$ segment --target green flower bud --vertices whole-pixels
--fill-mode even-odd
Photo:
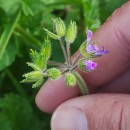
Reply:
[[[85,57],[90,57],[88,53],[86,53],[86,43],[82,43],[84,44],[81,44],[80,49],[79,49],[81,54]]]
[[[75,76],[71,73],[69,73],[65,75],[65,81],[67,86],[70,87],[74,87],[76,84],[76,80]]]
[[[44,41],[44,43],[41,49],[40,54],[44,56],[47,61],[50,57],[51,53],[51,43],[49,39],[47,37]]]
[[[32,81],[33,82],[38,80],[42,78],[43,76],[42,72],[40,71],[34,71],[30,72],[26,74],[23,75],[24,78],[25,76],[25,81],[26,81],[29,82],[27,81],[31,82]],[[23,82],[24,82],[24,81],[23,80]]]
[[[24,78],[25,76],[25,79],[20,82],[22,83],[24,83],[37,82],[33,84],[32,88],[33,88],[37,87],[42,84],[43,80],[43,75],[41,71],[33,71],[29,73],[23,75]],[[29,65],[30,65],[30,64],[29,63]]]
[[[43,79],[44,78],[40,79],[35,83],[33,84],[32,88],[35,88],[39,86],[43,83]]]
[[[53,19],[54,27],[57,35],[61,37],[65,35],[66,29],[64,22],[59,18],[55,19]]]
[[[78,67],[83,71],[87,71],[85,68],[84,60],[82,58],[78,63]]]
[[[48,69],[47,72],[47,76],[50,77],[50,78],[55,80],[56,79],[61,76],[61,71],[60,70],[55,68],[50,68],[52,69]]]
[[[55,39],[59,39],[61,37],[51,32],[46,29],[44,29],[50,38]]]
[[[69,27],[68,27],[65,39],[67,43],[73,43],[76,38],[77,32],[77,27],[76,22],[72,21],[71,20]]]

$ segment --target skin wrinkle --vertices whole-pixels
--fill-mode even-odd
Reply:
[[[127,103],[128,105],[130,99],[130,95],[126,94],[93,94],[95,95],[90,95],[82,97],[74,98],[76,99],[71,99],[67,101],[60,106],[58,108],[56,111],[57,114],[60,109],[72,108],[79,109],[79,110],[84,112],[86,116],[86,118],[88,122],[88,130],[129,130],[130,126],[129,120],[130,106],[129,104],[127,107]],[[59,113],[60,115],[60,112]]]
[[[119,45],[120,43],[120,47],[123,48],[124,48],[124,50],[120,49],[121,50],[120,53],[123,53],[121,54],[125,56],[123,57],[127,59],[125,60],[129,60],[130,58],[130,45],[129,47],[130,43],[130,39],[126,38],[129,36],[125,36],[128,34],[124,34],[127,32],[122,32],[122,30],[127,30],[125,28],[128,28],[124,25],[125,26],[121,25],[124,27],[121,27],[125,29],[120,30],[122,29],[117,26],[121,26],[120,25],[121,24],[115,23],[115,20],[113,24],[113,30],[118,42]],[[114,26],[116,24],[118,24],[118,25]]]
[[[125,49],[122,53],[125,57],[130,58],[130,45],[129,47],[130,43],[130,39],[127,39],[130,37],[126,36],[129,34],[127,32],[127,35],[125,30],[129,30],[124,28],[128,28],[128,27],[130,20],[128,19],[129,20],[126,25],[126,20],[123,27],[123,24],[120,23],[123,22],[121,23],[125,22],[121,20],[123,20],[124,14],[129,16],[128,12],[130,11],[130,6],[125,6],[128,4],[130,5],[130,2],[127,3],[123,5],[119,8],[115,10],[112,14],[107,20],[105,23],[106,24],[108,24],[108,22],[112,23],[113,27],[113,29],[114,33],[117,38],[119,42],[117,43],[121,43],[122,48],[126,49],[126,52]],[[123,28],[118,27],[120,26]],[[114,19],[116,18],[117,20]],[[116,20],[116,24],[115,22]],[[118,16],[120,17],[117,17]],[[117,22],[118,21],[120,22]],[[122,32],[123,31],[125,32]],[[126,47],[123,47],[124,46]]]
[[[123,31],[119,30],[120,29],[116,26],[114,27],[113,28],[114,33],[118,40],[118,44],[120,44],[120,47],[125,49],[123,50],[119,49],[122,50],[120,52],[123,56],[124,54],[124,59],[125,57],[124,61],[125,59],[127,61],[127,63],[130,58],[130,45],[129,47],[130,43],[130,41],[129,43],[127,38],[126,40],[125,34],[121,32]],[[125,47],[124,48],[124,46],[125,46]]]
[[[100,89],[97,89],[97,93],[125,93],[129,94],[130,92],[129,86],[130,86],[129,78],[130,76],[130,69],[129,69],[116,79],[116,81],[115,83],[113,79],[109,84],[104,85],[107,87],[101,86]]]
[[[122,123],[123,111],[123,107],[121,107],[120,115],[119,126],[119,130],[122,130]]]
[[[109,104],[110,108],[107,108],[107,103],[106,103],[107,101],[105,100],[105,105],[103,100],[104,100],[103,95],[101,95],[100,98],[97,99],[97,102],[102,102],[105,106],[104,112],[102,114],[101,107],[96,104],[95,103],[94,107],[90,108],[89,107],[90,111],[87,111],[86,114],[88,120],[89,130],[105,130],[103,129],[108,130],[123,130],[121,125],[122,121],[123,109],[124,104],[121,103],[126,99],[119,100],[118,96],[114,97],[113,101],[110,103]],[[84,112],[86,109],[87,108],[84,108]]]
[[[130,117],[130,106],[128,104],[128,107],[125,103],[124,106],[122,117],[121,128],[121,130],[129,130],[130,128],[130,119],[129,121]],[[128,103],[129,103],[129,102],[128,101]]]

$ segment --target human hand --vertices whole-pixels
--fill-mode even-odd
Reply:
[[[90,73],[86,73],[80,72],[83,77],[88,85],[88,88],[92,94],[81,97],[78,97],[80,94],[78,87],[72,89],[65,87],[63,77],[56,81],[49,80],[40,90],[36,97],[36,103],[39,108],[43,111],[48,112],[54,112],[51,123],[52,130],[130,130],[130,96],[127,94],[130,93],[130,88],[129,90],[130,83],[129,79],[130,73],[130,17],[130,1],[124,5],[120,8],[115,11],[108,19],[96,32],[93,37],[92,41],[99,41],[99,43],[109,50],[109,54],[95,60],[98,64],[98,68]],[[121,93],[119,94],[109,94],[111,93]],[[105,94],[99,94],[103,92]]]

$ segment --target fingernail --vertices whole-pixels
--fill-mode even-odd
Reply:
[[[55,112],[52,118],[52,120],[51,124],[52,130],[88,130],[87,124],[87,120],[85,114],[82,110],[72,107],[71,108],[67,108],[61,109]]]

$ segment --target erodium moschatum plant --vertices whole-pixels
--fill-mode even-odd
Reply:
[[[96,69],[97,65],[98,64],[93,61],[93,59],[99,57],[108,53],[108,50],[105,50],[103,46],[101,49],[98,48],[96,43],[90,41],[92,37],[93,34],[91,30],[87,30],[87,37],[83,43],[81,44],[80,49],[79,47],[80,52],[76,57],[72,59],[71,56],[71,51],[70,47],[74,42],[77,36],[77,26],[75,21],[70,21],[70,23],[68,27],[66,27],[64,23],[60,18],[55,18],[57,19],[53,19],[54,31],[55,33],[52,32],[46,29],[44,29],[48,36],[44,39],[44,43],[41,48],[39,52],[36,51],[31,49],[30,56],[31,56],[32,62],[27,62],[27,65],[31,67],[34,70],[30,72],[23,75],[24,79],[20,82],[25,83],[33,83],[32,88],[36,88],[42,84],[45,77],[48,77],[54,80],[58,79],[61,75],[64,75],[64,80],[67,88],[68,87],[75,87],[77,83],[83,95],[88,94],[87,86],[82,78],[79,73],[75,70],[77,67],[81,70],[85,72],[90,72]],[[64,55],[65,61],[64,63],[61,63],[49,60],[51,56],[51,44],[52,44],[51,40],[58,40]]]

